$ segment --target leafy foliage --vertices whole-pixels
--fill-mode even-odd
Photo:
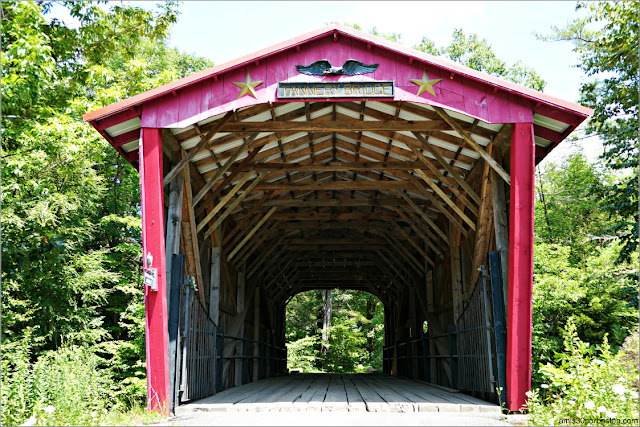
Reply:
[[[539,91],[543,91],[546,83],[533,68],[525,65],[520,61],[510,65],[496,56],[486,39],[482,39],[476,34],[466,35],[462,29],[458,28],[453,31],[451,44],[443,47],[437,47],[433,41],[426,37],[423,38],[420,44],[413,46],[414,49],[436,56],[441,56],[473,69],[487,73],[494,76],[500,77]]]
[[[586,127],[587,134],[597,134],[604,144],[605,149],[602,158],[610,169],[620,172],[618,179],[610,185],[599,189],[595,194],[603,200],[604,211],[620,218],[608,231],[619,235],[624,244],[621,259],[627,260],[638,245],[638,202],[638,148],[638,95],[640,90],[638,68],[638,3],[633,1],[602,2],[578,2],[576,9],[586,13],[585,17],[576,18],[563,28],[553,27],[551,35],[541,36],[545,40],[570,41],[579,58],[578,67],[591,79],[581,86],[581,103],[595,110]]]
[[[304,372],[322,371],[335,372],[363,372],[367,366],[382,370],[382,348],[384,344],[384,324],[382,304],[376,297],[366,292],[347,290],[333,290],[333,312],[331,325],[328,329],[328,339],[322,343],[322,299],[318,292],[312,291],[297,294],[286,307],[287,327],[288,369],[302,368]],[[319,348],[323,344],[329,350],[323,355]]]
[[[570,320],[565,328],[564,353],[556,353],[555,364],[548,363],[540,369],[547,383],[542,384],[531,392],[528,404],[533,425],[560,425],[565,419],[576,420],[592,419],[586,424],[607,425],[619,425],[619,419],[638,419],[638,369],[628,369],[623,360],[624,353],[613,354],[609,347],[606,334],[600,346],[593,346],[580,340],[574,323]]]
[[[114,381],[108,389],[126,402],[146,398],[143,290],[141,284],[141,228],[139,214],[139,180],[137,172],[80,117],[84,113],[210,66],[212,62],[167,48],[165,42],[171,24],[176,21],[178,13],[176,2],[162,3],[154,11],[128,5],[103,5],[92,2],[66,2],[60,3],[80,25],[72,27],[50,16],[51,2],[3,2],[1,6],[3,111],[2,122],[2,192],[3,208],[2,331],[3,349],[29,347],[21,353],[26,364],[12,363],[3,366],[3,380],[22,372],[27,383],[38,372],[24,368],[48,354],[52,363],[64,355],[50,352],[64,344],[78,345],[95,355],[101,374]],[[3,412],[12,413],[15,400],[6,400],[3,386]],[[20,415],[26,417],[33,408],[34,400],[24,401]],[[24,419],[16,419],[10,423],[21,423]],[[73,362],[60,359],[62,365]]]

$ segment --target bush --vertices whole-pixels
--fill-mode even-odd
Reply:
[[[325,344],[328,349],[323,365],[328,372],[362,372],[367,368],[362,364],[367,361],[368,354],[364,347],[366,340],[364,334],[360,329],[355,327],[355,321],[351,320],[350,324],[340,324],[334,325],[329,328],[329,341]]]
[[[315,362],[317,355],[318,338],[314,336],[312,337],[306,337],[286,344],[287,350],[287,367],[289,370],[296,369],[302,369],[303,372],[316,372]]]
[[[624,355],[623,350],[615,355],[611,352],[606,335],[601,346],[593,347],[579,339],[573,321],[569,321],[566,328],[564,353],[556,353],[556,366],[549,363],[540,367],[539,371],[548,382],[529,393],[528,407],[533,425],[557,425],[568,419],[570,424],[621,425],[615,419],[638,419],[638,371],[636,367],[630,369],[623,359]]]
[[[88,347],[74,346],[64,347],[41,355],[35,362],[30,362],[29,333],[23,340],[5,345],[2,363],[2,410],[1,417],[2,425],[19,425],[25,423],[29,425],[133,425],[161,420],[160,414],[148,412],[139,402],[123,402],[117,398],[115,392],[118,388],[112,378],[109,369],[100,369],[100,359]]]
[[[35,363],[29,363],[29,350],[25,345],[10,359],[2,362],[2,425],[18,425],[30,418],[39,425],[91,425],[97,423],[113,405],[109,400],[112,387],[112,382],[106,371],[97,369],[99,359],[85,347],[69,347],[46,353],[38,358]]]

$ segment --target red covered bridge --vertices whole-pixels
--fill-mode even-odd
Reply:
[[[85,118],[114,148],[140,171],[145,281],[148,392],[150,408],[162,411],[237,386],[286,372],[285,305],[290,297],[305,290],[335,288],[363,289],[377,296],[385,306],[384,373],[453,388],[496,403],[496,387],[502,386],[508,409],[520,410],[530,387],[534,166],[591,114],[591,110],[334,23],[307,34],[86,114]]]

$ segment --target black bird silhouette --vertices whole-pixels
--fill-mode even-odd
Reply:
[[[297,70],[301,73],[309,75],[347,75],[351,76],[356,75],[370,73],[376,70],[379,64],[374,64],[366,65],[359,61],[351,59],[347,60],[342,67],[332,67],[328,60],[319,60],[307,66],[300,65],[296,65]]]

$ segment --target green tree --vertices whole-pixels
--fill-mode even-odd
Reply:
[[[533,68],[525,65],[520,61],[510,65],[496,56],[486,39],[481,39],[478,35],[473,33],[466,35],[463,30],[458,28],[453,31],[451,43],[447,46],[437,47],[435,43],[427,37],[423,37],[420,44],[413,46],[414,49],[436,56],[441,56],[473,69],[487,73],[494,76],[503,78],[539,91],[543,91],[546,83]]]
[[[151,11],[124,4],[111,6],[106,11],[93,2],[63,2],[70,15],[80,22],[76,29],[48,16],[52,2],[3,2],[1,6],[3,114],[2,119],[2,285],[2,337],[4,347],[23,342],[32,361],[46,351],[57,349],[63,342],[87,345],[102,358],[102,368],[108,367],[124,398],[144,398],[145,381],[144,308],[141,280],[141,230],[139,214],[139,178],[136,170],[119,156],[107,142],[82,120],[81,114],[211,66],[211,62],[167,48],[165,41],[171,24],[176,21],[178,13],[176,2],[163,3]],[[17,366],[10,362],[5,368],[9,372]]]
[[[610,216],[604,211],[596,194],[603,191],[614,178],[601,171],[597,164],[589,163],[581,151],[565,157],[559,164],[549,163],[539,168],[536,176],[535,225],[535,238],[538,243],[553,243],[571,247],[570,253],[571,261],[575,263],[583,260],[595,248],[609,243],[615,236],[602,234],[602,230],[611,228],[619,218]]]
[[[575,10],[586,13],[584,17],[576,18],[563,28],[553,27],[550,35],[540,36],[543,40],[571,42],[579,58],[578,66],[590,79],[581,86],[581,103],[595,110],[586,127],[586,133],[599,136],[605,147],[602,158],[610,169],[619,172],[619,178],[609,186],[600,189],[595,194],[602,199],[602,206],[610,215],[618,215],[620,219],[608,232],[615,232],[625,244],[620,259],[627,259],[638,246],[638,187],[638,99],[639,89],[638,56],[638,1],[617,1],[613,2],[578,2]]]
[[[287,323],[287,340],[289,365],[290,369],[301,368],[306,372],[310,370],[323,370],[331,372],[363,372],[369,365],[378,370],[382,370],[382,348],[384,344],[384,321],[382,304],[378,298],[366,292],[334,289],[332,293],[332,316],[331,325],[326,332],[326,340],[322,341],[322,319],[323,292],[309,291],[295,295],[286,307]],[[322,344],[327,348],[326,354],[319,351]]]

